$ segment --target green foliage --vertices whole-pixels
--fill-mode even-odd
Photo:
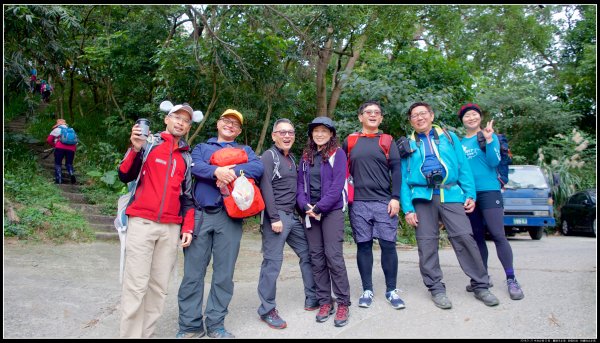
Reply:
[[[88,241],[93,240],[94,236],[93,232],[83,217],[78,213],[64,204],[66,201],[57,189],[42,172],[37,163],[30,163],[33,153],[26,148],[26,142],[27,136],[6,134],[5,138],[4,193],[5,203],[15,209],[16,214],[19,218],[19,222],[4,221],[4,236],[9,237],[17,237],[21,239],[43,240],[48,239],[58,243],[69,241]]]
[[[301,6],[229,5],[143,5],[10,5],[4,7],[4,50],[5,54],[4,93],[5,121],[19,114],[28,116],[30,138],[43,142],[57,117],[65,117],[78,133],[80,140],[74,167],[91,188],[115,194],[123,187],[114,172],[128,144],[131,127],[138,117],[150,118],[153,133],[164,129],[164,114],[157,111],[160,101],[185,102],[205,112],[212,106],[193,144],[214,136],[217,115],[229,107],[242,111],[247,119],[238,141],[257,147],[264,124],[269,128],[263,146],[270,145],[269,131],[275,119],[286,116],[295,123],[297,132],[303,133],[316,114],[316,72],[321,55],[331,51],[323,82],[329,103],[335,81],[346,81],[335,111],[340,140],[359,128],[355,112],[364,100],[380,99],[386,114],[381,129],[396,136],[412,131],[404,112],[415,101],[427,101],[433,106],[437,122],[461,130],[455,111],[467,101],[479,102],[487,116],[495,119],[496,131],[508,134],[515,163],[535,163],[538,149],[551,146],[549,137],[576,129],[595,135],[596,103],[596,7],[592,5],[485,5],[481,6],[449,5],[305,5]],[[39,78],[51,79],[56,88],[50,103],[38,114],[39,94],[26,93],[31,67],[37,67]],[[345,70],[360,37],[367,38],[351,72]],[[595,184],[595,174],[584,168],[585,172],[567,171],[580,178],[579,185]],[[304,134],[298,136],[293,150],[298,154],[305,142]],[[181,25],[191,14],[197,30],[193,33],[188,23]],[[269,122],[265,124],[266,112],[272,110]],[[331,38],[331,49],[324,48]]]
[[[399,223],[398,236],[397,241],[405,245],[416,246],[415,228],[406,223],[402,212],[399,213],[400,218]]]
[[[5,102],[4,107],[4,123],[10,122],[14,118],[21,115],[25,115],[28,111],[28,107],[24,97],[11,97]]]
[[[100,187],[94,184],[89,185],[89,186],[82,188],[82,192],[89,203],[93,204],[100,205],[100,213],[107,215],[114,215],[117,211],[117,204],[120,194],[113,189],[108,189],[105,187]]]
[[[579,114],[567,110],[564,104],[544,96],[545,92],[539,84],[534,84],[518,82],[505,87],[491,87],[477,97],[477,101],[484,111],[484,123],[494,118],[494,128],[496,132],[506,134],[509,140],[512,153],[516,158],[513,163],[520,163],[535,164],[536,156],[539,148],[545,146],[551,137],[559,133],[566,132],[572,128]],[[456,115],[454,120],[458,123]]]
[[[590,188],[596,188],[596,152],[597,154],[595,139],[591,136],[584,132],[574,129],[566,134],[558,134],[551,138],[548,143],[544,147],[540,147],[538,151],[538,163],[546,172],[550,176],[557,174],[560,183],[553,185],[555,217],[560,219],[560,209],[566,202],[569,196],[579,191]]]

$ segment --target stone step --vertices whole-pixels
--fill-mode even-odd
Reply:
[[[119,241],[119,237],[117,232],[115,231],[117,230],[112,230],[114,231],[113,233],[105,232],[96,232],[95,235],[96,239],[100,240],[111,241]]]
[[[87,203],[84,194],[71,192],[65,191],[64,192],[63,190],[62,195],[68,199],[73,203]],[[64,179],[64,175],[63,173],[63,177]]]
[[[14,125],[8,125],[5,127],[6,131],[15,132],[24,132],[26,128],[26,126],[24,125],[16,125],[12,124]]]
[[[65,183],[58,185],[61,189],[62,191],[71,192],[80,192],[81,186],[81,185],[76,184]]]
[[[101,214],[100,211],[100,207],[96,205],[87,204],[81,203],[70,203],[69,206],[82,214],[82,215],[86,213],[95,214]]]
[[[103,223],[94,223],[90,222],[90,227],[96,232],[117,232],[113,223],[109,224]]]
[[[100,214],[84,213],[84,217],[87,219],[90,224],[96,224],[113,225],[113,230],[114,228],[114,222],[115,216],[112,216]]]

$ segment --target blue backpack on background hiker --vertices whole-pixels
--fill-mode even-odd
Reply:
[[[78,143],[78,139],[77,135],[75,131],[72,127],[68,127],[64,125],[60,125],[60,134],[59,139],[62,144],[69,145],[75,145]]]

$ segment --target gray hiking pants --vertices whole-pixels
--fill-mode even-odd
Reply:
[[[446,292],[445,285],[442,281],[443,275],[440,265],[438,252],[439,242],[439,220],[441,220],[448,234],[449,239],[463,272],[471,278],[471,284],[474,289],[487,289],[489,280],[477,244],[474,239],[469,219],[466,214],[462,203],[440,203],[440,195],[434,195],[431,201],[418,199],[413,202],[419,222],[415,232],[418,247],[420,271],[425,285],[433,295]]]
[[[233,280],[234,270],[239,251],[242,234],[242,219],[231,219],[223,208],[209,214],[206,210],[195,212],[195,223],[194,236],[190,246],[183,249],[184,255],[184,275],[178,293],[179,317],[179,327],[182,332],[202,332],[203,319],[202,310],[204,290],[204,280],[209,262],[213,258],[211,286],[204,314],[207,332],[213,331],[218,328],[224,327],[224,319],[228,312],[228,306],[233,296],[234,284]]]
[[[278,214],[283,224],[283,229],[281,233],[276,233],[272,231],[270,219],[265,216],[262,228],[262,244],[263,260],[261,266],[257,290],[261,304],[257,311],[260,316],[267,314],[276,307],[276,284],[282,267],[284,246],[286,241],[299,258],[299,265],[303,281],[304,287],[305,302],[316,303],[316,297],[314,279],[310,262],[308,245],[302,224],[296,214],[286,212],[279,210]]]

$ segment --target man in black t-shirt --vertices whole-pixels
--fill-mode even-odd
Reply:
[[[367,308],[371,306],[374,294],[372,280],[373,256],[372,248],[375,237],[381,248],[381,263],[385,278],[386,287],[385,298],[395,310],[405,308],[405,304],[398,294],[399,290],[396,286],[397,278],[398,260],[396,245],[401,177],[400,155],[396,144],[391,144],[389,148],[389,159],[380,144],[380,137],[382,133],[379,128],[384,116],[382,108],[377,101],[369,100],[361,105],[358,111],[358,118],[362,125],[360,134],[348,157],[349,164],[354,186],[354,199],[350,207],[349,216],[352,229],[353,237],[357,245],[357,262],[362,282],[363,292],[359,300],[359,307]],[[348,154],[348,137],[343,144],[344,151]]]

